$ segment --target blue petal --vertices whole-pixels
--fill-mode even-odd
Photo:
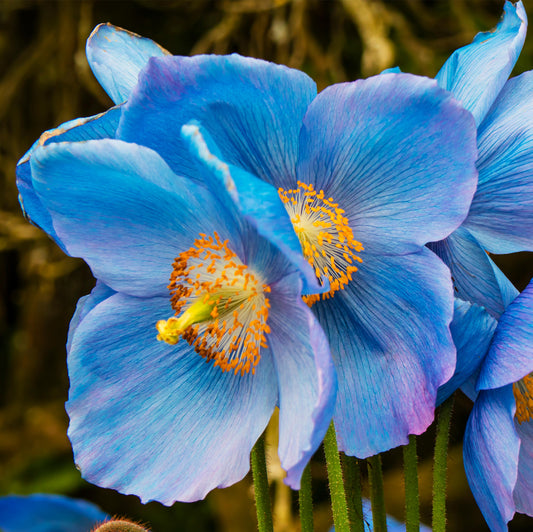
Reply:
[[[527,17],[521,1],[514,4],[507,1],[504,8],[504,14],[502,19],[494,30],[477,34],[472,43],[455,51],[442,68],[436,77],[440,86],[452,92],[474,116],[476,123],[480,124],[504,85],[512,70],[522,48],[525,38],[527,26]]]
[[[465,470],[472,493],[491,530],[496,531],[507,530],[507,523],[512,517],[514,513],[513,491],[516,483],[520,441],[514,427],[515,402],[511,385],[499,389],[483,391],[479,393],[467,424],[463,446],[463,454]]]
[[[220,149],[222,157],[227,163],[235,165],[276,186],[294,186],[294,170],[298,149],[298,137],[302,118],[310,102],[316,94],[316,87],[313,81],[303,73],[286,67],[234,54],[229,56],[170,57],[150,60],[128,102],[118,130],[121,139],[153,147],[179,175],[195,176],[196,168],[186,161],[188,156],[180,134],[182,125],[196,119],[206,128]]]
[[[277,401],[276,376],[268,350],[264,350],[255,374],[235,375],[204,361],[184,340],[173,347],[156,340],[155,321],[171,316],[174,312],[167,300],[162,298],[140,299],[117,293],[98,305],[87,314],[74,333],[68,363],[71,386],[67,408],[70,419],[68,434],[73,446],[75,460],[85,478],[95,484],[138,495],[144,503],[153,499],[170,506],[174,501],[193,501],[203,498],[212,488],[229,486],[243,478],[249,468],[249,452],[266,426]]]
[[[439,240],[458,227],[466,216],[476,185],[475,159],[477,154],[475,127],[471,116],[446,92],[438,88],[435,81],[406,74],[384,74],[365,80],[331,86],[320,93],[310,106],[305,118],[300,139],[300,150],[297,176],[300,181],[313,184],[317,190],[321,189],[345,211],[356,238],[365,248],[387,253],[401,254],[416,251],[429,240]]]
[[[367,257],[346,288],[327,300],[316,303],[313,307],[328,337],[336,367],[339,384],[337,403],[334,417],[340,449],[351,456],[366,457],[407,443],[409,434],[422,434],[433,420],[437,388],[452,377],[455,365],[455,351],[449,330],[453,309],[453,295],[449,272],[442,262],[424,247],[420,253],[399,257]]]
[[[12,495],[0,498],[0,529],[4,532],[86,532],[93,529],[97,524],[110,518],[95,505],[86,501],[70,498],[64,496],[48,494],[34,494],[27,496]]]
[[[507,295],[511,290],[506,283],[502,291],[503,276],[487,254],[480,246],[476,239],[463,227],[461,227],[446,239],[439,242],[433,242],[427,246],[438,255],[450,269],[454,284],[456,297],[476,304],[485,308],[493,317],[498,318],[504,311],[507,305]]]
[[[120,108],[113,108],[105,113],[90,117],[70,121],[52,130],[44,132],[31,148],[20,160],[17,165],[16,172],[17,177],[16,181],[19,192],[19,200],[24,214],[33,223],[45,231],[63,248],[62,244],[55,233],[50,215],[33,188],[30,160],[36,148],[47,144],[66,141],[78,141],[105,138],[113,138],[117,127],[120,114]]]
[[[482,307],[457,299],[454,306],[454,316],[450,326],[452,337],[457,350],[457,359],[455,371],[453,377],[438,389],[437,406],[450,396],[472,376],[478,374],[482,362],[488,350],[497,322]]]
[[[497,326],[492,344],[482,367],[477,385],[478,389],[490,389],[500,387],[517,381],[533,371],[533,280],[524,290],[508,307],[500,319]]]
[[[301,300],[301,282],[296,275],[285,277],[280,283],[272,285],[271,307],[268,321],[271,331],[268,339],[278,376],[279,394],[279,454],[283,468],[287,471],[286,483],[294,489],[300,489],[300,477],[309,460],[319,446],[324,437],[332,418],[336,395],[336,376],[326,336],[310,310]]]
[[[533,251],[533,157],[533,70],[508,81],[478,131],[479,159],[478,157],[479,182],[465,226],[478,240],[483,247],[491,252],[500,254],[521,251]]]
[[[521,441],[519,457],[518,474],[517,480],[513,495],[516,507],[516,511],[533,517],[533,422],[529,422],[519,423],[515,418],[515,427]]]
[[[126,101],[137,82],[139,73],[145,66],[150,58],[168,55],[170,53],[150,39],[144,38],[136,34],[107,23],[98,25],[91,34],[86,45],[86,53],[89,64],[97,80],[114,102],[118,104]]]
[[[212,152],[217,153],[218,149],[209,138],[209,148],[204,138],[205,133],[195,124],[188,124],[182,127],[182,135],[190,144],[191,153],[204,165],[203,173],[204,182],[223,203],[227,209],[237,209],[242,216],[255,227],[257,232],[274,244],[294,265],[301,272],[304,283],[303,293],[320,293],[329,290],[329,280],[321,286],[318,282],[314,270],[302,254],[302,248],[291,221],[276,189],[267,183],[239,168],[225,163],[218,159]]]
[[[114,140],[100,140],[81,143],[61,143],[39,148],[32,158],[33,182],[41,200],[52,216],[55,230],[70,255],[82,257],[89,265],[96,277],[115,290],[137,295],[167,295],[167,286],[174,259],[180,252],[189,248],[200,232],[210,234],[218,231],[223,240],[233,233],[234,220],[227,216],[227,224],[221,224],[225,214],[216,200],[207,191],[174,174],[160,157],[150,149]],[[236,254],[241,250],[233,248]]]
[[[90,311],[98,304],[112,295],[116,293],[116,292],[103,283],[97,280],[96,284],[91,293],[80,298],[77,303],[75,312],[70,322],[66,346],[67,352],[69,351],[73,335],[79,324]]]

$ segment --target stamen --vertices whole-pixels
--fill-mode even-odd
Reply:
[[[303,253],[309,262],[313,266],[318,279],[327,278],[330,283],[330,291],[321,295],[314,295],[304,296],[304,300],[310,306],[321,298],[326,299],[333,296],[335,292],[344,289],[348,282],[352,280],[352,274],[358,270],[354,263],[361,263],[362,259],[355,254],[364,250],[361,243],[355,240],[348,219],[344,214],[344,210],[331,198],[326,198],[323,190],[317,192],[313,186],[298,181],[298,188],[285,191],[279,187],[278,192],[290,217],[301,244]]]
[[[513,389],[516,405],[516,410],[515,417],[520,424],[531,420],[533,416],[533,373],[530,373],[519,381],[513,384]]]
[[[267,347],[266,336],[271,330],[267,324],[269,301],[265,294],[270,293],[270,287],[259,280],[228,246],[228,240],[222,241],[215,232],[214,237],[201,234],[190,249],[182,253],[175,259],[169,285],[172,306],[177,317],[157,321],[158,339],[174,346],[182,338],[194,347],[195,351],[208,361],[212,361],[224,371],[233,371],[242,375],[250,371],[254,372],[260,358],[260,347]]]

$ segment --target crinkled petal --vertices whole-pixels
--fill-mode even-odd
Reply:
[[[479,156],[478,160],[479,182],[465,226],[477,239],[484,248],[491,252],[499,254],[533,250],[533,70],[508,81],[478,131]]]
[[[209,187],[223,202],[227,209],[236,209],[249,222],[253,225],[260,234],[271,242],[282,252],[301,273],[304,283],[303,293],[320,293],[329,290],[329,282],[320,285],[313,269],[303,255],[300,242],[296,234],[292,223],[277,191],[274,187],[237,167],[228,165],[213,154],[219,152],[218,148],[208,136],[209,147],[204,138],[206,132],[201,129],[199,125],[191,123],[182,127],[182,135],[190,144],[191,153],[203,163],[204,167],[202,174],[205,182]]]
[[[505,2],[503,18],[494,30],[477,34],[472,43],[455,51],[436,76],[438,82],[440,86],[452,92],[474,116],[476,123],[480,124],[507,80],[521,51],[525,38],[527,27],[527,17],[522,2],[513,3],[509,1]]]
[[[115,290],[135,295],[147,296],[168,294],[167,286],[174,259],[180,252],[189,248],[201,232],[211,235],[216,230],[224,240],[231,231],[235,221],[228,215],[226,225],[222,224],[225,214],[216,200],[206,190],[174,174],[158,154],[147,148],[114,140],[100,140],[81,143],[67,143],[53,144],[36,150],[32,159],[33,182],[41,200],[52,216],[55,230],[70,255],[81,257],[88,263],[96,277]],[[240,249],[233,249],[239,255]]]
[[[518,467],[518,476],[513,496],[516,507],[516,511],[533,517],[533,425],[532,421],[520,423],[515,419],[515,428],[520,438],[520,449]]]
[[[453,294],[449,272],[442,262],[424,247],[420,253],[397,257],[367,257],[346,288],[327,300],[315,303],[313,307],[328,337],[336,367],[339,384],[337,403],[334,417],[340,449],[351,456],[367,457],[407,443],[409,434],[422,434],[433,420],[437,388],[452,377],[455,366],[455,351],[449,329],[453,311]]]
[[[490,349],[484,362],[477,384],[478,389],[490,389],[500,387],[517,381],[533,371],[533,280],[524,290],[508,307],[499,320]]]
[[[95,525],[110,518],[95,505],[86,501],[53,494],[34,494],[29,496],[13,495],[0,497],[0,529],[4,532],[86,532],[94,529]]]
[[[133,88],[136,84],[140,72],[146,65],[150,57],[162,57],[170,53],[153,41],[108,23],[98,25],[91,34],[86,45],[86,53],[89,64],[97,80],[114,102],[118,104],[127,100]]]
[[[66,407],[70,418],[68,434],[73,446],[75,460],[85,479],[95,484],[138,495],[144,503],[153,499],[170,506],[176,500],[187,502],[201,499],[212,489],[230,485],[242,479],[249,469],[249,452],[269,421],[277,400],[276,374],[268,350],[264,351],[254,374],[234,375],[208,363],[183,341],[174,346],[156,340],[155,321],[171,316],[174,312],[167,300],[162,298],[140,299],[116,293],[98,305],[87,314],[74,333],[68,363],[71,386]]]
[[[198,170],[188,160],[181,136],[181,126],[195,119],[206,128],[218,146],[225,162],[235,165],[276,186],[293,185],[301,120],[309,104],[316,94],[316,84],[304,73],[283,66],[234,54],[230,56],[203,55],[191,57],[172,57],[150,60],[128,102],[119,127],[119,138],[151,147],[158,151],[176,173],[193,177]]]
[[[18,162],[16,170],[16,181],[19,192],[19,201],[24,215],[33,223],[45,231],[64,249],[54,230],[50,215],[41,202],[33,187],[30,160],[36,148],[52,143],[67,141],[78,141],[105,138],[113,138],[117,127],[120,114],[120,107],[110,109],[105,113],[90,117],[73,120],[61,125],[57,128],[44,132],[27,153]]]
[[[330,86],[320,93],[310,106],[305,118],[301,136],[297,176],[300,181],[313,184],[317,190],[323,189],[345,212],[356,239],[366,247],[386,253],[401,254],[416,251],[429,240],[440,240],[460,225],[467,214],[477,181],[475,162],[477,152],[475,127],[471,116],[446,92],[439,88],[434,80],[405,74],[383,74],[370,79]]]
[[[480,367],[487,352],[497,323],[483,308],[471,303],[456,299],[454,306],[454,315],[450,327],[453,340],[457,350],[457,359],[455,371],[453,377],[438,389],[437,400],[437,406],[450,396],[472,376],[479,373]]]
[[[299,489],[301,475],[309,460],[321,443],[331,421],[335,404],[336,392],[336,375],[327,340],[322,328],[310,310],[301,299],[301,282],[295,274],[285,278],[272,286],[271,308],[269,312],[269,325],[271,329],[268,341],[277,371],[279,388],[279,454],[283,468],[287,471],[286,483],[294,489]]]
[[[476,304],[485,308],[493,317],[498,318],[504,311],[507,305],[506,295],[510,290],[506,288],[503,294],[500,284],[501,276],[498,269],[485,251],[476,240],[464,227],[461,227],[443,241],[429,243],[428,247],[438,255],[450,269],[454,284],[456,297]]]
[[[472,493],[491,530],[495,532],[507,530],[507,523],[514,514],[513,491],[516,483],[520,441],[514,425],[515,402],[511,385],[499,389],[481,391],[478,395],[466,427],[463,446],[463,455],[465,470]]]

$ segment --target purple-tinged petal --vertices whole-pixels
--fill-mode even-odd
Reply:
[[[153,499],[170,506],[174,501],[192,501],[201,499],[212,489],[230,485],[242,479],[249,469],[249,454],[255,442],[266,426],[277,401],[276,375],[268,350],[264,350],[254,373],[237,374],[226,372],[201,358],[184,340],[173,346],[157,341],[155,323],[172,315],[174,311],[165,298],[140,299],[116,293],[92,309],[78,326],[73,336],[68,362],[71,386],[66,407],[70,418],[68,434],[73,446],[75,460],[85,479],[95,484],[138,495],[144,503]]]
[[[507,308],[499,320],[490,349],[484,362],[477,384],[477,389],[490,389],[500,387],[517,381],[533,371],[533,280],[516,298]]]
[[[29,496],[13,495],[0,497],[0,529],[4,532],[86,532],[93,529],[97,524],[110,518],[95,505],[86,501],[53,494],[34,494]]]
[[[500,282],[502,275],[484,250],[477,241],[464,227],[461,227],[443,241],[429,243],[428,247],[438,255],[450,269],[454,284],[456,297],[476,304],[485,308],[493,317],[497,318],[504,312],[508,302],[506,295],[511,289],[507,288],[503,291]]]
[[[475,161],[477,155],[475,126],[471,116],[445,91],[439,88],[434,80],[405,74],[383,74],[369,79],[331,86],[320,93],[310,106],[302,128],[297,176],[299,180],[324,190],[326,197],[331,197],[345,212],[356,238],[365,248],[386,253],[402,254],[416,251],[429,240],[440,240],[459,226],[467,214],[477,181]]]
[[[222,200],[227,209],[236,209],[247,221],[251,223],[262,236],[274,244],[291,262],[300,271],[304,284],[303,293],[320,293],[329,290],[329,282],[320,285],[312,267],[302,254],[302,248],[291,221],[275,187],[239,168],[225,163],[213,155],[219,150],[209,137],[209,147],[204,138],[205,133],[197,124],[188,124],[182,127],[182,134],[189,144],[191,152],[204,167],[202,172],[204,182],[215,195]]]
[[[67,143],[53,144],[37,149],[32,158],[33,182],[41,200],[52,216],[55,230],[70,255],[81,257],[88,263],[96,277],[115,290],[135,295],[147,296],[168,294],[167,286],[173,262],[178,253],[189,248],[200,233],[213,234],[216,230],[224,240],[233,230],[235,220],[221,210],[217,200],[205,190],[174,174],[158,154],[147,148],[114,140],[100,140],[81,143]],[[241,249],[233,247],[234,252],[240,255]]]
[[[518,475],[513,495],[514,500],[516,507],[516,511],[533,517],[533,425],[532,421],[520,423],[515,419],[515,428],[520,438],[520,449],[518,467]]]
[[[329,340],[339,383],[336,409],[334,417],[340,449],[350,455],[367,457],[407,443],[409,434],[422,434],[433,420],[437,388],[452,377],[455,366],[455,351],[449,329],[453,311],[453,295],[449,271],[439,259],[424,247],[420,253],[397,257],[367,257],[346,288],[329,299],[315,303],[313,307]]]
[[[299,489],[301,475],[309,460],[321,443],[331,421],[335,404],[336,392],[336,376],[326,336],[313,314],[300,298],[301,282],[295,274],[286,278],[272,287],[271,307],[269,311],[269,324],[271,331],[268,340],[277,372],[279,388],[279,454],[283,468],[287,471],[286,483],[294,489]]]
[[[454,306],[454,315],[450,327],[453,340],[457,350],[457,359],[455,371],[453,377],[438,389],[437,400],[437,406],[450,396],[473,375],[477,375],[484,358],[488,350],[497,322],[483,308],[471,303],[456,299]]]
[[[472,113],[479,126],[507,80],[521,51],[525,38],[527,27],[527,17],[522,2],[513,3],[508,1],[505,3],[503,17],[494,30],[477,34],[472,43],[455,51],[442,68],[436,77],[440,86],[452,92],[457,99]]]
[[[234,54],[230,56],[208,56],[154,58],[150,60],[128,102],[119,127],[119,138],[151,147],[158,152],[177,173],[191,177],[197,172],[196,166],[187,161],[188,153],[181,137],[181,126],[196,119],[206,128],[218,146],[225,162],[235,165],[276,186],[294,185],[294,171],[298,150],[298,136],[303,116],[309,104],[316,94],[316,84],[304,73],[279,65]]]
[[[484,390],[479,393],[468,421],[464,437],[463,450],[464,467],[472,493],[491,530],[495,532],[507,530],[507,524],[514,514],[513,490],[516,485],[520,440],[514,426],[515,402],[511,385],[493,390]]]
[[[479,173],[479,182],[465,226],[488,252],[501,254],[522,251],[533,251],[533,70],[508,81],[478,131],[478,141],[479,155],[477,165]]]
[[[114,137],[120,114],[120,108],[116,107],[106,112],[92,117],[78,119],[67,122],[55,129],[44,132],[27,153],[18,162],[16,170],[16,181],[19,192],[19,201],[24,215],[33,223],[45,231],[64,249],[54,230],[50,215],[39,199],[33,187],[30,160],[36,148],[53,143],[68,141],[79,141]]]
[[[114,102],[118,104],[126,101],[137,82],[139,73],[146,65],[151,57],[158,57],[169,55],[167,51],[152,40],[107,23],[98,25],[91,34],[86,45],[86,53],[89,64],[97,80]]]

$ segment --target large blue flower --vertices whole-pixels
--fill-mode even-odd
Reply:
[[[422,433],[432,421],[437,387],[450,378],[455,365],[455,351],[448,328],[454,308],[449,270],[423,245],[446,237],[463,222],[476,186],[475,157],[475,128],[472,117],[432,80],[404,74],[391,74],[331,87],[317,95],[315,83],[300,71],[241,56],[168,57],[159,49],[153,58],[154,44],[108,25],[97,27],[88,43],[88,57],[99,81],[120,106],[75,128],[49,134],[40,143],[50,147],[67,135],[78,139],[110,136],[155,150],[176,174],[187,177],[192,185],[202,186],[202,163],[190,156],[187,137],[182,134],[182,127],[199,127],[212,153],[241,172],[235,182],[250,192],[240,204],[253,223],[283,251],[290,236],[285,227],[288,213],[307,259],[328,291],[325,299],[311,295],[306,298],[326,331],[338,372],[340,392],[334,416],[341,450],[362,458],[407,442],[408,433]],[[20,181],[31,181],[33,148],[21,162]],[[276,186],[287,210],[282,214],[273,198],[262,191],[267,183]],[[316,294],[316,279],[304,278],[305,294]],[[33,211],[45,219],[49,211],[37,201]],[[30,210],[23,193],[23,201],[30,217],[44,226]],[[291,262],[298,264],[290,244]],[[262,204],[267,195],[269,216]]]
[[[93,504],[86,501],[53,494],[35,494],[28,496],[12,495],[0,498],[0,529],[4,532],[87,532],[99,524],[109,519],[109,516]]]
[[[462,388],[475,402],[466,427],[463,450],[465,470],[471,489],[491,531],[507,530],[507,523],[517,511],[533,516],[533,286],[533,282],[516,298],[517,292],[510,289],[509,283],[502,282],[502,300],[508,305],[498,322],[479,308],[456,314],[455,319],[463,322],[458,329],[462,338],[467,340],[458,342],[458,367],[476,366],[473,384],[467,381]]]
[[[191,160],[198,159],[196,182],[176,174],[157,153],[146,147],[113,139],[43,143],[34,148],[29,158],[33,191],[42,211],[49,216],[56,238],[68,253],[86,260],[98,281],[93,293],[80,301],[70,329],[68,343],[70,437],[76,462],[86,480],[140,496],[143,501],[154,499],[164,503],[198,500],[213,488],[227,486],[241,479],[249,469],[249,451],[265,428],[276,406],[280,406],[280,456],[290,486],[298,489],[301,472],[320,443],[331,420],[336,390],[334,369],[324,332],[301,297],[303,276],[298,264],[315,276],[299,250],[299,243],[287,217],[289,234],[264,230],[265,239],[246,218],[248,201],[241,186],[237,192],[233,178],[246,182],[243,170],[226,166],[209,153],[195,126],[183,129]],[[274,197],[284,212],[276,190],[264,184],[259,202]]]
[[[468,216],[460,229],[443,241],[430,246],[450,267],[458,297],[482,305],[496,318],[506,309],[499,288],[497,276],[485,250],[494,253],[508,253],[533,249],[533,70],[508,80],[526,36],[527,18],[522,2],[506,2],[502,19],[494,31],[478,34],[471,44],[458,50],[450,57],[436,77],[440,86],[452,92],[474,116],[478,127],[478,159],[476,164],[479,174],[479,182]]]

